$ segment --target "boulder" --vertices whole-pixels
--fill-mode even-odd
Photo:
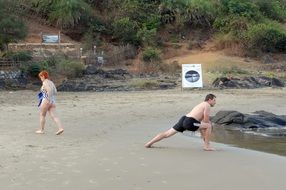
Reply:
[[[276,115],[272,113],[265,111],[257,111],[252,114],[243,114],[237,111],[231,111],[221,111],[217,112],[215,116],[211,118],[211,121],[219,125],[224,125],[229,127],[230,129],[231,127],[238,128],[236,127],[252,129],[255,128],[271,128],[275,127],[278,128],[282,128],[286,126],[286,115]]]

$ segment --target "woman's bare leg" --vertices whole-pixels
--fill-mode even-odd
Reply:
[[[167,138],[171,136],[172,136],[178,132],[174,129],[172,128],[164,132],[160,133],[153,138],[152,140],[145,144],[146,149],[147,148],[151,148],[152,145],[157,142],[163,139],[163,138]]]
[[[49,104],[45,102],[42,102],[42,105],[40,107],[40,129],[35,132],[38,134],[43,134],[44,132],[45,125],[46,119],[46,114],[49,108]]]
[[[50,110],[48,110],[51,117],[58,127],[58,132],[57,130],[56,135],[59,135],[63,133],[64,131],[64,129],[59,118],[57,117],[56,113],[56,109],[55,105],[53,105],[48,109]]]

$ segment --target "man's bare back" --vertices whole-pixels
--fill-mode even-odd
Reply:
[[[203,102],[201,103],[196,106],[185,116],[190,117],[191,117],[199,121],[205,120],[203,121],[205,122],[209,122],[209,116],[210,108],[210,104],[206,102]]]

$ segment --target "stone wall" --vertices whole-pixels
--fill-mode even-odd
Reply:
[[[9,51],[14,51],[12,52],[19,51],[31,51],[32,53],[33,58],[45,58],[59,54],[63,54],[71,58],[79,58],[80,56],[80,46],[76,44],[70,43],[10,43],[8,46]]]

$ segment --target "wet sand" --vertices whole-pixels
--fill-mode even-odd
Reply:
[[[65,132],[59,136],[54,135],[57,129],[54,123],[48,118],[46,128],[46,133],[42,135],[33,134],[38,127],[37,92],[30,91],[0,92],[0,183],[2,188],[6,190],[35,189],[45,190],[56,189],[62,190],[95,189],[139,189],[172,189],[176,188],[185,189],[231,189],[235,190],[248,189],[284,189],[284,176],[286,169],[286,157],[261,152],[238,148],[222,144],[212,143],[218,150],[214,152],[203,152],[201,139],[180,134],[155,144],[154,148],[148,149],[144,148],[144,143],[158,133],[173,126],[180,116],[188,112],[193,106],[202,101],[207,93],[211,92],[217,95],[217,104],[212,110],[212,115],[221,110],[235,110],[245,113],[249,113],[259,110],[265,110],[277,114],[285,114],[285,89],[258,89],[256,90],[233,90],[213,91],[201,90],[183,91],[177,90],[159,91],[101,93],[91,93],[85,92],[73,93],[59,92],[57,99],[58,113],[65,127]]]

